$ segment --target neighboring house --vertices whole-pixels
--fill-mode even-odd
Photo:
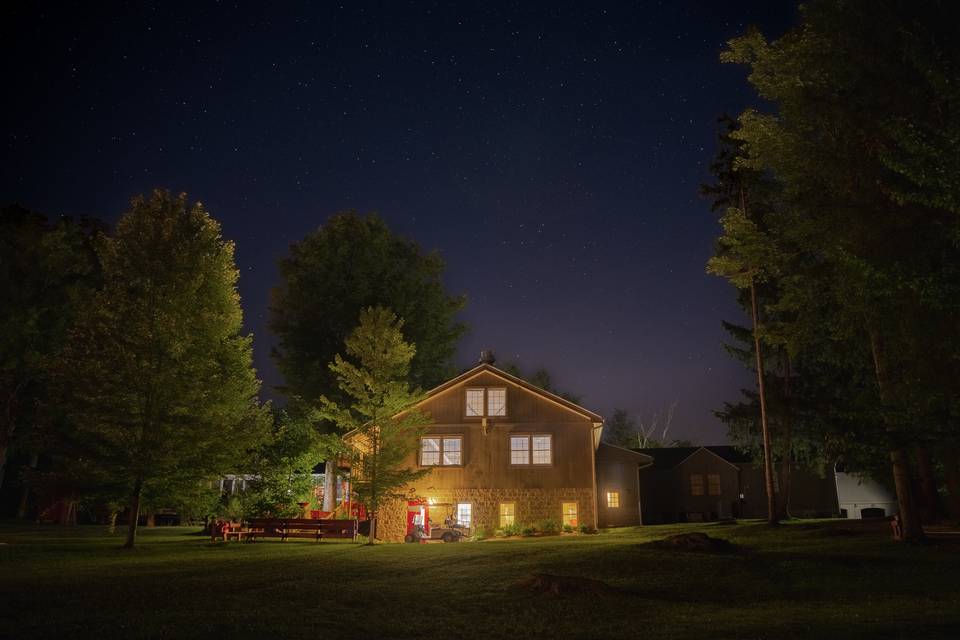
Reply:
[[[394,501],[380,511],[379,538],[386,540],[402,540],[406,534],[410,515],[429,505],[429,519],[439,523],[448,518],[474,531],[478,526],[493,529],[515,523],[525,525],[551,520],[563,525],[596,527],[640,523],[638,469],[652,461],[644,454],[601,444],[602,416],[494,367],[492,356],[487,352],[480,364],[430,391],[417,406],[434,420],[407,463],[412,467],[430,469],[429,473],[406,488],[410,499]]]
[[[898,506],[896,498],[880,484],[866,476],[845,472],[839,467],[835,474],[836,489],[839,505],[840,517],[855,519],[890,516],[898,512]]]
[[[766,516],[766,494],[762,465],[754,464],[751,458],[730,446],[705,446],[699,447],[650,448],[637,450],[653,458],[654,464],[640,472],[642,523],[647,524],[713,520],[731,518],[761,518]],[[791,515],[810,517],[817,516],[828,517],[838,514],[837,496],[832,477],[822,477],[795,469],[791,475]]]

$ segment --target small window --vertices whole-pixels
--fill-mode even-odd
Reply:
[[[472,523],[472,507],[471,503],[458,503],[456,513],[457,519],[457,523],[463,527],[470,528]]]
[[[510,438],[511,448],[511,464],[516,465],[525,465],[529,464],[529,436],[523,436],[517,437],[515,436]]]
[[[420,466],[457,466],[462,465],[462,437],[457,436],[453,437],[427,437],[421,438],[420,455]]]
[[[690,474],[690,491],[692,496],[700,496],[704,495],[704,490],[703,475],[699,474]]]
[[[564,525],[568,525],[572,527],[578,527],[578,517],[577,502],[562,502],[562,520]]]
[[[493,417],[506,415],[506,388],[487,388],[487,400],[486,404],[487,410],[487,416]]]
[[[707,478],[708,480],[708,494],[711,496],[721,496],[721,483],[719,474],[708,474]]]
[[[532,437],[533,445],[533,464],[549,465],[552,461],[552,436],[548,435]]]
[[[484,388],[468,388],[466,391],[466,408],[465,415],[469,417],[482,417],[484,414]]]
[[[500,519],[499,517],[500,527],[504,527],[512,525],[515,523],[515,503],[500,503],[499,507],[500,511]]]
[[[619,492],[615,491],[610,491],[606,493],[607,497],[607,508],[616,508],[620,507],[620,496]]]

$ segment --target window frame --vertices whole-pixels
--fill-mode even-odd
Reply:
[[[468,501],[466,502],[459,502],[455,503],[455,510],[456,522],[462,526],[468,529],[472,529],[474,521],[473,516],[475,515],[473,511],[473,503]],[[469,507],[470,516],[469,517],[469,524],[465,525],[462,524],[460,518],[460,508],[463,504]]]
[[[707,476],[707,495],[712,496],[722,496],[722,481],[721,474],[717,473],[709,473]],[[715,478],[716,483],[712,482]],[[714,493],[714,486],[716,490]]]
[[[553,466],[555,457],[555,450],[553,446],[553,433],[507,433],[510,443],[509,449],[510,457],[510,466],[516,468],[547,468]],[[550,455],[550,461],[545,463],[543,462],[534,462],[534,455],[533,442],[536,437],[545,437],[549,439],[550,445],[549,451]],[[512,440],[515,438],[525,438],[527,442],[527,461],[524,463],[515,463],[513,456],[514,451]]]
[[[501,419],[509,417],[509,391],[507,386],[477,386],[475,387],[465,387],[464,390],[461,407],[464,420],[480,420],[494,418],[499,418]],[[502,414],[493,415],[489,413],[489,407],[490,397],[489,390],[503,390],[504,394],[503,410]],[[467,410],[469,394],[472,391],[482,391],[482,413],[477,415],[469,414]]]
[[[560,505],[561,517],[561,525],[564,526],[569,525],[575,528],[579,526],[579,502],[576,500],[563,500]],[[565,506],[569,504],[574,505],[573,517],[576,523],[568,523],[567,520],[568,513],[566,511]]]
[[[692,473],[689,476],[689,487],[690,495],[696,497],[700,497],[705,495],[704,476],[701,472],[696,474]],[[699,487],[699,492],[694,490],[695,485]],[[693,483],[695,478],[697,479],[697,484]]]
[[[620,490],[609,491],[609,489],[606,493],[606,503],[607,508],[621,508],[620,499]]]
[[[499,527],[501,528],[514,525],[516,522],[516,502],[512,501],[508,501],[504,502],[500,502],[498,508],[498,517]],[[511,513],[509,514],[510,522],[505,524],[504,519],[505,515],[504,512],[504,506],[511,506]]]
[[[465,439],[463,434],[427,434],[420,437],[418,451],[418,466],[426,468],[460,468],[464,466],[465,451],[464,446]],[[438,463],[434,464],[423,464],[423,440],[439,440]],[[459,440],[460,444],[459,452],[460,454],[460,462],[455,464],[445,464],[444,459],[445,447],[444,440]]]

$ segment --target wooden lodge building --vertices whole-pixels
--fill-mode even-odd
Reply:
[[[407,463],[412,468],[427,468],[431,471],[405,489],[408,500],[394,500],[381,510],[378,526],[378,539],[402,541],[410,527],[412,512],[428,506],[430,522],[449,520],[470,531],[482,526],[490,530],[514,524],[529,525],[549,520],[561,525],[597,528],[682,520],[761,516],[756,496],[764,485],[751,464],[730,447],[628,450],[602,442],[602,416],[494,367],[492,355],[486,352],[478,365],[432,390],[417,406],[433,419]],[[835,490],[832,498],[820,496],[818,486],[814,493],[823,498],[822,511],[828,515],[837,511]]]

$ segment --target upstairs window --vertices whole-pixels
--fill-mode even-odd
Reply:
[[[420,453],[420,466],[462,466],[462,436],[447,437],[435,436],[421,438]]]
[[[552,435],[523,435],[523,436],[510,436],[511,456],[511,465],[552,465]]]
[[[700,496],[704,495],[704,482],[703,475],[699,474],[690,474],[690,492],[692,496]]]
[[[506,406],[507,397],[506,388],[467,388],[465,398],[465,417],[503,417],[507,415]]]
[[[711,496],[721,496],[721,482],[719,474],[708,474],[708,494]]]

